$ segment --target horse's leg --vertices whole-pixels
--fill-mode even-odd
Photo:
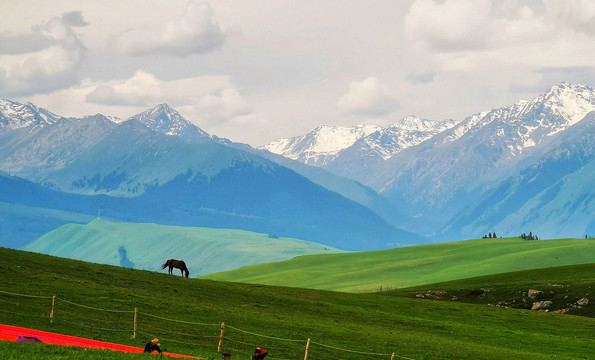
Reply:
[[[174,268],[170,265],[168,269],[168,274],[172,274],[172,269]]]

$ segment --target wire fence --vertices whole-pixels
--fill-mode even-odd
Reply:
[[[223,323],[213,323],[174,319],[156,315],[149,312],[138,311],[138,309],[124,310],[98,308],[76,303],[61,297],[51,296],[40,296],[14,293],[0,290],[0,318],[28,317],[51,322],[84,334],[93,334],[94,339],[101,340],[105,332],[120,335],[120,339],[141,338],[146,339],[159,338],[162,343],[171,344],[175,347],[189,349],[213,349],[220,353],[224,351],[231,351],[235,358],[250,358],[256,346],[264,347],[269,353],[268,359],[285,360],[310,360],[333,359],[342,360],[353,357],[371,359],[395,359],[416,360],[393,353],[383,353],[350,349],[326,344],[310,339],[292,339],[257,333]]]

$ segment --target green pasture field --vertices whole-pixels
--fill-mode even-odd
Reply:
[[[428,284],[416,287],[386,291],[382,295],[448,301],[454,301],[530,310],[535,302],[546,301],[553,302],[544,310],[583,316],[595,317],[595,263],[587,264],[529,270],[477,277],[434,284]]]
[[[207,360],[222,359],[217,352],[221,323],[225,323],[222,350],[231,350],[233,359],[249,359],[250,352],[256,344],[270,351],[269,359],[304,359],[306,340],[311,338],[308,360],[350,359],[389,359],[394,351],[396,359],[595,359],[593,343],[594,318],[457,302],[434,301],[396,296],[388,296],[384,293],[362,294],[212,281],[83,262],[33,253],[0,248],[0,323],[26,327],[140,347],[151,338],[158,337],[165,351],[203,357]],[[0,342],[0,354],[7,359],[71,359],[83,357],[87,359],[120,359],[137,359],[140,355],[127,354],[113,355],[109,352],[75,349],[49,348],[44,344],[27,344]],[[57,296],[53,322],[49,321],[52,296]],[[138,311],[136,338],[132,338],[135,307]]]
[[[290,260],[276,263],[260,264],[226,272],[204,275],[205,279],[272,285],[354,292],[367,292],[410,287],[478,276],[533,269],[578,264],[595,263],[595,239],[565,239],[530,241],[517,238],[502,238],[498,239],[483,239],[405,247],[387,250],[365,252],[301,256]]]

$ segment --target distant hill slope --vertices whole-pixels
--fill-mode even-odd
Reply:
[[[53,231],[26,245],[23,249],[29,251],[90,262],[155,271],[162,271],[161,266],[166,260],[171,258],[184,260],[189,269],[191,278],[210,273],[234,269],[244,266],[262,263],[287,260],[299,255],[323,253],[335,253],[341,251],[321,244],[288,238],[272,238],[265,234],[236,230],[166,226],[154,224],[126,223],[119,223],[96,219],[85,225],[75,224],[64,225]],[[179,270],[175,270],[176,274],[180,274]]]
[[[504,239],[485,239],[425,245],[378,251],[325,255],[302,256],[289,261],[270,264],[262,264],[224,273],[211,274],[204,277],[208,279],[252,283],[342,291],[361,292],[375,291],[381,286],[385,288],[400,288],[499,273],[565,265],[595,263],[595,239],[568,239],[529,241],[518,238],[506,238]]]

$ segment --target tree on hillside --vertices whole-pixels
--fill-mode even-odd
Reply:
[[[526,233],[521,234],[521,236],[520,237],[525,240],[539,240],[538,236],[530,232],[529,235],[524,234]]]

